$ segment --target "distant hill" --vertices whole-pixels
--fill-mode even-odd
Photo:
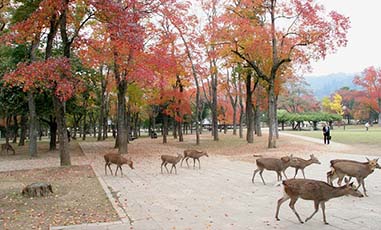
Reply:
[[[343,87],[348,87],[351,89],[359,89],[359,86],[353,84],[353,78],[354,78],[356,74],[355,73],[351,74],[343,73],[338,73],[334,74],[318,76],[311,76],[305,77],[306,82],[310,85],[310,87],[313,91],[316,98],[319,100],[326,96],[330,96],[331,94],[337,90],[342,88]]]

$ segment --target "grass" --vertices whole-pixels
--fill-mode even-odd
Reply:
[[[332,141],[340,143],[354,145],[358,144],[377,145],[381,145],[380,141],[381,139],[381,127],[374,126],[370,127],[368,131],[366,131],[364,126],[356,126],[345,126],[345,130],[343,126],[339,127],[334,127],[331,131]],[[317,130],[315,131],[286,131],[286,132],[297,135],[311,137],[320,139],[324,138],[321,130]]]

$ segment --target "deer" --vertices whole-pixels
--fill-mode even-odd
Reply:
[[[281,159],[275,158],[260,158],[256,160],[257,167],[254,171],[252,179],[252,183],[254,183],[254,179],[257,172],[258,172],[261,177],[263,184],[266,185],[266,184],[262,176],[264,169],[266,169],[270,171],[276,171],[277,175],[277,179],[278,181],[282,180],[282,178],[281,171],[287,180],[287,175],[285,174],[285,170],[290,166],[291,158],[292,160],[292,155],[289,156],[285,156],[280,158]]]
[[[363,162],[341,161],[332,162],[335,163],[331,165],[331,171],[326,174],[329,175],[327,180],[332,184],[332,181],[337,178],[339,178],[338,183],[339,187],[340,186],[342,181],[345,176],[354,177],[355,177],[358,183],[357,189],[362,185],[365,197],[366,196],[368,196],[366,190],[364,181],[367,176],[374,172],[375,169],[380,167],[378,163],[378,158],[371,160],[367,159],[368,162]]]
[[[5,149],[7,152],[8,155],[8,151],[12,151],[13,153],[13,155],[15,155],[15,151],[11,144],[10,145],[7,141],[7,143],[1,144],[1,151],[2,153]]]
[[[363,194],[357,190],[353,183],[349,183],[349,180],[346,180],[346,185],[339,187],[335,187],[325,182],[316,180],[306,179],[290,179],[282,182],[284,191],[283,197],[278,200],[277,205],[275,218],[279,222],[279,210],[281,205],[287,200],[291,199],[289,206],[296,216],[300,223],[304,223],[301,219],[295,208],[295,204],[299,197],[305,200],[313,200],[314,202],[315,211],[304,221],[306,222],[312,218],[318,211],[320,205],[323,215],[323,220],[325,224],[329,224],[326,220],[325,209],[325,203],[333,198],[349,195],[356,197],[363,197]]]
[[[124,157],[117,153],[108,153],[104,155],[105,163],[105,173],[107,176],[107,165],[111,173],[111,175],[113,174],[112,170],[110,166],[112,164],[116,164],[117,166],[115,173],[115,176],[117,176],[117,172],[119,168],[121,172],[122,177],[123,176],[122,167],[120,167],[124,164],[126,164],[132,169],[134,169],[133,165],[133,161],[129,159],[124,158]]]
[[[172,173],[173,167],[175,170],[175,174],[177,174],[176,164],[184,157],[180,154],[176,155],[178,156],[165,155],[161,155],[162,164],[161,165],[161,173],[163,173],[163,164],[166,169],[168,173]],[[169,163],[173,165],[172,166],[170,172],[169,171],[166,165]]]
[[[201,168],[200,163],[200,162],[199,158],[203,156],[209,157],[207,153],[203,151],[193,150],[184,150],[184,155],[181,162],[181,167],[184,160],[185,158],[188,167],[189,169],[188,159],[191,158],[193,159],[194,163],[193,168],[195,168],[195,164],[196,160],[198,161],[199,165],[199,169]]]
[[[369,164],[369,159],[367,158],[366,157],[367,161],[365,162],[361,162],[352,160],[344,159],[335,159],[330,161],[330,165],[331,167],[338,162],[349,162],[362,164],[366,165]],[[327,182],[332,185],[333,183],[331,182],[338,178],[337,174],[336,174],[334,169],[331,169],[331,171],[329,171],[325,174],[327,174]],[[376,167],[376,168],[381,169],[380,165],[377,162]],[[351,178],[353,177],[349,177],[349,180],[353,179]]]
[[[321,164],[321,163],[312,153],[310,156],[310,159],[306,160],[298,157],[293,157],[290,163],[290,167],[291,167],[295,168],[295,172],[294,179],[297,175],[299,168],[302,172],[304,180],[305,178],[304,168],[314,163],[317,164]]]

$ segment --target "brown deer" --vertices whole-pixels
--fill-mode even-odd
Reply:
[[[285,170],[290,166],[290,162],[292,158],[292,155],[289,156],[285,156],[280,158],[281,159],[275,158],[260,158],[256,160],[257,167],[254,171],[252,179],[252,183],[254,183],[254,179],[257,172],[259,172],[261,178],[264,185],[265,185],[265,182],[262,176],[264,169],[266,169],[270,171],[276,171],[277,175],[277,179],[278,181],[282,180],[282,178],[281,171],[287,180],[287,177],[285,173]]]
[[[161,173],[163,173],[163,164],[166,169],[168,173],[172,173],[173,167],[175,170],[175,174],[177,174],[176,164],[184,157],[180,154],[177,155],[179,156],[162,155],[161,158],[162,162],[161,167]],[[166,165],[169,163],[173,165],[172,166],[170,172],[169,171]]]
[[[312,154],[310,155],[310,159],[306,160],[298,157],[293,157],[290,163],[290,167],[296,168],[295,169],[295,173],[294,178],[295,178],[297,174],[299,169],[301,170],[304,178],[305,180],[305,177],[304,168],[314,163],[317,164],[321,164],[319,160]]]
[[[195,169],[195,165],[196,159],[199,163],[199,169],[201,168],[200,163],[200,162],[199,158],[203,156],[209,157],[207,153],[203,151],[193,150],[184,150],[184,154],[183,158],[181,162],[181,167],[184,160],[185,158],[188,167],[189,169],[188,159],[191,158],[193,159],[194,163],[193,169],[194,167]]]
[[[132,169],[134,169],[133,165],[133,161],[132,161],[129,159],[124,158],[124,157],[117,153],[109,153],[104,155],[105,163],[105,173],[107,176],[107,165],[112,175],[112,170],[110,166],[112,164],[116,164],[117,166],[115,173],[115,176],[117,176],[117,172],[119,168],[121,172],[122,177],[123,176],[122,167],[120,167],[124,164],[126,164]]]
[[[13,155],[15,155],[15,151],[11,144],[10,145],[7,141],[7,143],[1,144],[1,151],[2,153],[5,149],[7,152],[8,155],[8,151],[12,151],[13,153]]]
[[[357,190],[361,185],[363,186],[364,196],[368,196],[366,192],[365,183],[364,181],[367,176],[374,172],[375,169],[380,167],[378,163],[378,158],[371,160],[370,161],[367,157],[368,162],[366,163],[362,162],[342,161],[337,161],[332,163],[335,163],[331,165],[331,171],[327,173],[328,177],[328,181],[332,184],[332,181],[337,178],[339,178],[338,183],[339,187],[340,186],[342,181],[345,176],[354,177],[355,177],[358,183]]]
[[[299,197],[305,200],[313,200],[314,204],[315,210],[305,221],[306,222],[312,218],[318,211],[320,205],[322,210],[324,223],[327,224],[325,212],[325,203],[329,200],[333,198],[340,197],[345,195],[349,195],[357,197],[363,197],[363,195],[353,186],[353,182],[349,184],[349,179],[344,186],[340,187],[334,187],[325,182],[321,181],[306,179],[291,179],[283,181],[284,194],[283,197],[278,200],[275,218],[279,221],[279,216],[278,218],[280,206],[287,200],[291,199],[289,206],[295,214],[301,224],[303,222],[300,217],[295,208],[295,204]]]

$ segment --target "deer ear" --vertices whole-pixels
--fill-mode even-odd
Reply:
[[[370,160],[367,156],[366,159],[369,163],[370,161]]]

